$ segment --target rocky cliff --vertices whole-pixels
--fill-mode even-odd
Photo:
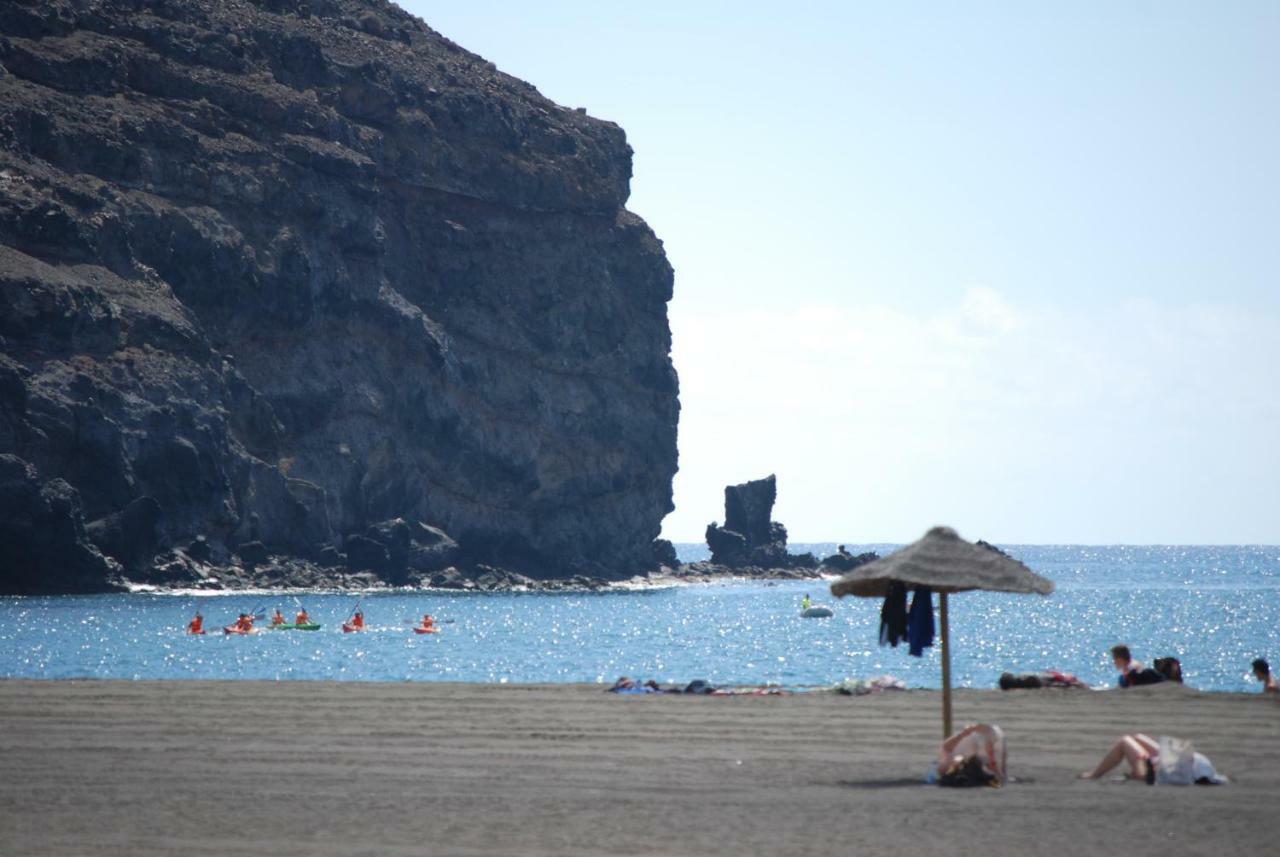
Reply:
[[[281,556],[402,579],[416,567],[496,565],[537,577],[622,576],[652,566],[652,543],[671,504],[678,405],[666,310],[674,281],[659,240],[626,209],[632,156],[620,127],[556,105],[387,2],[364,0],[7,0],[0,7],[0,495],[0,590],[92,590],[119,576],[189,575],[194,564],[253,566]]]

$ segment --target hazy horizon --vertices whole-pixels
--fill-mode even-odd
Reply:
[[[670,312],[681,384],[680,469],[665,537],[697,543],[708,521],[723,519],[723,486],[777,473],[779,519],[798,543],[836,532],[858,543],[909,542],[940,522],[966,535],[1009,544],[1276,544],[1280,367],[1280,115],[1273,89],[1280,76],[1280,4],[1076,3],[1069,7],[970,2],[935,8],[829,2],[766,8],[720,2],[598,6],[584,2],[435,4],[419,0],[402,4],[437,30],[560,103],[621,124],[636,152],[631,207],[662,237],[677,276]]]

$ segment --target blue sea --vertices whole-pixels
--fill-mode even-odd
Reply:
[[[938,649],[918,658],[877,644],[880,603],[869,599],[833,599],[825,583],[732,581],[587,594],[383,592],[360,596],[370,631],[343,635],[340,625],[356,605],[357,596],[348,593],[166,594],[0,598],[0,678],[228,679],[531,682],[611,682],[620,675],[683,683],[699,677],[718,685],[820,686],[891,673],[916,688],[940,686]],[[1212,691],[1256,691],[1247,674],[1250,661],[1259,655],[1280,663],[1280,547],[1175,547],[1011,546],[1008,551],[1058,584],[1051,597],[966,593],[952,597],[953,670],[957,686],[991,688],[1001,672],[1059,668],[1101,687],[1115,682],[1107,649],[1123,641],[1144,662],[1170,654],[1181,659],[1187,684]],[[226,636],[219,631],[242,611],[280,607],[291,617],[299,600],[324,627],[317,632],[275,632],[246,637]],[[798,605],[806,593],[835,611],[831,619],[801,619]],[[428,611],[443,624],[437,636],[415,636],[409,625]],[[182,632],[196,610],[203,612],[210,635],[195,638]],[[793,549],[830,553],[835,545],[796,545]],[[680,546],[684,559],[700,558],[699,547]],[[888,552],[892,546],[849,546]]]

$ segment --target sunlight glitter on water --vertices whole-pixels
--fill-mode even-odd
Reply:
[[[293,595],[127,595],[0,599],[0,677],[34,677],[439,680],[494,682],[610,682],[621,674],[681,683],[700,677],[717,684],[829,685],[846,678],[893,673],[912,686],[937,687],[940,673],[936,648],[919,660],[877,645],[880,603],[862,599],[834,600],[821,582],[734,583],[588,594],[381,593],[363,596],[364,612],[373,627],[363,634],[340,633],[355,601],[350,594],[302,595],[320,632],[267,632],[249,637],[227,637],[218,631],[244,609],[293,605]],[[1280,657],[1280,553],[1273,548],[1036,548],[1014,551],[1059,584],[1051,598],[966,593],[952,599],[953,669],[957,686],[993,687],[1001,672],[1061,668],[1095,685],[1114,682],[1106,650],[1116,642],[1127,642],[1144,661],[1171,653],[1181,659],[1188,684],[1210,690],[1257,690],[1240,676],[1254,656]],[[835,609],[831,620],[800,620],[799,599],[807,592]],[[428,610],[444,623],[438,636],[415,636],[409,625]],[[181,631],[197,608],[205,614],[208,637],[189,637]]]

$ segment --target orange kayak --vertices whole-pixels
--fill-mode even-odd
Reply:
[[[241,630],[234,626],[225,626],[223,629],[224,633],[230,635],[249,635],[258,633],[258,629]]]
[[[417,626],[412,629],[416,634],[433,634],[438,632],[438,629],[434,628],[426,628],[419,626]]]
[[[364,627],[359,627],[346,623],[345,622],[342,626],[343,633],[347,633],[360,632],[366,630]]]

